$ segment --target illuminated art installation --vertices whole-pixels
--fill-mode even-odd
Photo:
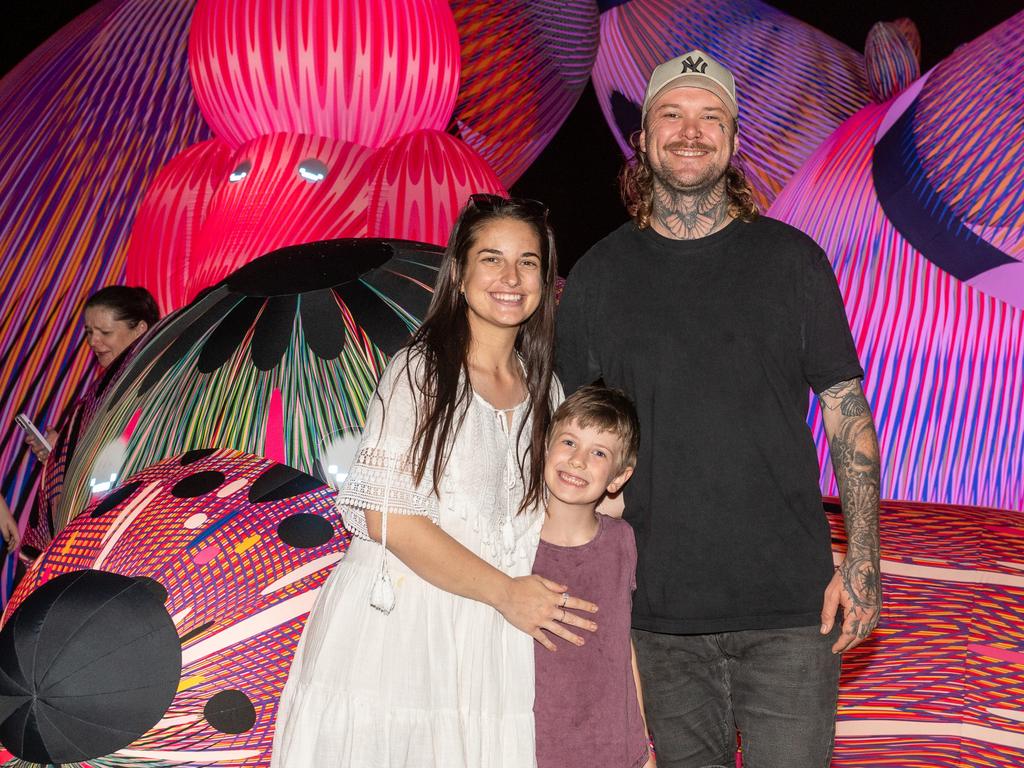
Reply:
[[[155,768],[172,765],[267,766],[278,699],[308,611],[331,566],[342,558],[350,539],[333,504],[335,490],[315,478],[265,458],[225,449],[192,451],[160,462],[127,479],[118,489],[95,501],[62,532],[22,580],[5,614],[8,622],[0,633],[0,696],[4,697],[0,737],[9,751],[0,750],[3,766],[17,768],[49,762],[87,764],[96,768]],[[56,580],[63,600],[45,591]],[[103,669],[114,658],[120,673]],[[103,589],[104,602],[97,607],[92,600]],[[85,579],[77,593],[72,585],[77,578]],[[108,602],[119,595],[123,607]]]
[[[126,282],[150,286],[166,314],[238,266],[272,249],[302,241],[351,236],[403,237],[443,243],[455,211],[470,191],[502,191],[520,175],[562,124],[586,83],[597,45],[597,12],[592,0],[473,0],[396,2],[196,2],[192,0],[102,0],[54,36],[0,81],[0,146],[6,158],[0,202],[0,292],[6,312],[0,323],[0,348],[9,367],[9,384],[0,403],[0,489],[16,510],[30,508],[38,472],[12,421],[23,410],[42,426],[55,424],[70,402],[90,385],[95,369],[78,342],[79,310],[89,294],[107,283]],[[305,39],[294,19],[299,12],[316,15],[318,35]],[[406,159],[395,157],[395,142],[423,130]],[[234,70],[227,57],[244,53],[248,70]],[[382,167],[370,168],[368,154],[380,147]],[[8,592],[14,572],[5,568],[0,594]],[[323,100],[359,108],[319,110]],[[203,110],[200,115],[190,80],[191,65]],[[247,177],[250,197],[239,193],[239,177]],[[199,26],[188,50],[194,8]],[[343,76],[357,79],[363,90],[349,88]],[[213,139],[203,116],[224,136]],[[241,32],[253,45],[238,48]],[[451,126],[458,136],[441,136]]]
[[[833,768],[962,768],[1016,768],[1024,763],[1024,713],[1021,709],[1021,692],[1024,688],[1024,520],[1019,513],[972,507],[882,501],[881,516],[883,610],[881,622],[868,641],[844,655],[839,698]],[[826,501],[837,559],[845,549],[845,535],[838,503],[833,499]]]
[[[53,520],[57,536],[21,584],[0,634],[3,696],[0,740],[26,758],[104,766],[265,766],[280,687],[314,593],[348,544],[322,480],[339,478],[378,372],[424,311],[446,231],[466,193],[508,189],[572,109],[590,69],[607,120],[624,151],[650,68],[684,49],[702,47],[737,72],[743,162],[767,211],[811,233],[832,257],[865,367],[883,450],[883,494],[929,503],[885,502],[882,517],[885,612],[881,629],[845,661],[837,727],[836,767],[1015,766],[1024,762],[1023,680],[1024,528],[1017,513],[961,505],[1024,507],[1024,174],[1019,173],[1024,127],[1024,13],[1010,19],[921,76],[918,33],[906,19],[875,25],[863,56],[758,0],[344,0],[103,0],[0,80],[0,147],[11,161],[0,172],[0,286],[5,306],[0,343],[11,370],[0,419],[24,410],[45,426],[92,383],[74,331],[84,297],[103,284],[126,280],[151,287],[168,310],[182,307],[112,373],[79,436]],[[88,673],[50,680],[25,660],[45,657],[69,672],[89,668],[77,655],[105,633],[64,620],[99,591],[113,596],[104,616],[117,626],[126,604],[147,612],[165,652],[140,681],[152,700],[122,720],[136,730],[115,744],[108,729],[76,743],[99,744],[97,754],[71,753],[60,729],[76,729],[83,710],[116,716],[123,691],[90,689]],[[1,489],[17,506],[35,479],[13,428],[4,427]],[[35,645],[31,629],[44,614],[62,631]],[[28,711],[56,704],[49,727],[32,731]],[[127,630],[109,634],[113,662],[125,658]],[[830,501],[837,557],[843,548],[842,525]],[[7,768],[33,765],[0,750]],[[827,461],[822,486],[833,487]]]
[[[363,238],[315,242],[282,248],[245,265],[185,309],[168,319],[147,341],[116,379],[81,439],[67,471],[65,489],[53,519],[58,531],[86,507],[97,484],[126,476],[183,451],[216,446],[266,456],[323,479],[323,458],[337,447],[334,440],[362,427],[368,402],[385,365],[426,314],[441,257],[440,247],[403,241]]]
[[[194,103],[186,65],[187,31],[193,0],[107,0],[95,4],[45,43],[0,80],[0,151],[5,159],[0,172],[0,350],[7,376],[0,408],[0,490],[15,509],[27,510],[35,491],[36,465],[12,419],[25,411],[40,426],[56,424],[67,405],[88,387],[96,371],[92,354],[82,348],[80,312],[87,296],[103,285],[121,281],[124,271],[124,249],[138,203],[152,174],[181,149],[211,135]],[[9,562],[4,570],[1,593],[8,594],[13,574]]]
[[[832,258],[866,372],[865,387],[879,429],[883,496],[1018,509],[1024,507],[1024,199],[1024,176],[1016,147],[1024,146],[1024,57],[1006,52],[1024,53],[1024,13],[1020,13],[954,53],[894,99],[859,111],[813,154],[767,212],[812,235]],[[825,444],[819,419],[815,426],[820,455],[824,458]],[[827,460],[822,475],[825,488],[832,484]],[[966,67],[978,72],[970,81],[960,77]]]
[[[739,163],[745,170],[762,208],[767,206],[809,155],[841,122],[867,102],[868,92],[862,55],[823,33],[759,0],[599,0],[601,41],[592,77],[607,122],[625,155],[632,156],[628,137],[640,127],[640,107],[650,72],[662,62],[694,48],[702,49],[733,70],[737,83],[741,144]]]
[[[598,8],[595,0],[450,0],[459,34],[462,66],[461,81],[453,122],[458,136],[484,158],[505,187],[511,187],[548,144],[575,105],[589,79],[598,49]]]
[[[127,258],[127,281],[148,286],[166,308],[175,308],[232,270],[274,247],[336,237],[394,237],[443,244],[457,213],[471,192],[503,193],[548,142],[581,93],[597,48],[596,9],[590,1],[496,3],[425,0],[398,2],[303,0],[288,4],[265,0],[200,0],[190,35],[189,65],[200,108],[217,137],[215,144],[177,160],[162,171],[144,199]],[[150,233],[171,232],[166,246]],[[230,172],[221,167],[225,151]]]

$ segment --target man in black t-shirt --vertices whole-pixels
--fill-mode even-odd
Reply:
[[[737,728],[742,734],[745,768],[818,768],[827,764],[833,743],[840,654],[861,642],[877,624],[881,604],[878,521],[879,455],[874,424],[859,381],[863,376],[834,274],[825,255],[810,238],[781,222],[759,216],[742,172],[730,164],[738,145],[735,86],[730,72],[698,50],[656,67],[647,88],[636,155],[622,175],[623,196],[633,220],[594,246],[571,272],[558,315],[558,369],[567,393],[598,378],[627,391],[636,403],[642,425],[638,469],[625,491],[625,516],[637,534],[638,564],[633,623],[645,702],[661,768],[734,764]],[[809,387],[817,394],[841,496],[849,546],[842,564],[834,570],[827,521],[822,509],[816,448],[806,421]]]

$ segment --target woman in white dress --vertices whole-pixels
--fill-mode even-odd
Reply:
[[[370,404],[360,450],[337,500],[346,524],[355,534],[349,552],[324,585],[309,618],[280,703],[271,768],[528,768],[535,765],[533,710],[533,640],[555,651],[546,631],[580,644],[596,626],[591,617],[597,606],[567,594],[567,587],[530,574],[540,532],[544,435],[551,413],[563,395],[552,370],[556,258],[546,210],[537,202],[474,194],[455,225],[426,319],[411,341],[388,365]]]

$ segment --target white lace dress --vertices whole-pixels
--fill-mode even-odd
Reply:
[[[516,464],[515,439],[526,415],[526,402],[513,409],[510,429],[507,411],[499,411],[475,394],[456,436],[438,496],[430,490],[431,467],[418,487],[413,480],[408,454],[415,421],[414,399],[403,369],[407,353],[400,352],[385,371],[369,409],[361,446],[338,500],[347,526],[356,534],[346,556],[335,569],[318,596],[297,651],[280,703],[271,768],[420,768],[528,768],[535,765],[533,709],[534,678],[532,638],[511,626],[490,606],[440,590],[421,579],[389,552],[386,557],[396,602],[388,615],[371,606],[371,591],[380,571],[383,549],[366,535],[365,509],[385,509],[393,513],[426,515],[471,551],[511,576],[529,575],[539,539],[541,512],[515,514],[524,492]],[[524,454],[531,431],[528,423],[520,444]],[[553,385],[553,402],[561,398],[561,388]]]

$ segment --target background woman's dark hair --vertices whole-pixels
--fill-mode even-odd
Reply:
[[[624,162],[619,175],[620,195],[627,210],[639,229],[644,229],[649,225],[653,208],[654,188],[654,176],[646,154],[639,149],[639,131],[630,136],[630,144],[634,151],[633,157]],[[729,214],[743,222],[750,222],[757,218],[759,213],[752,189],[742,169],[736,165],[730,164],[726,172],[726,190],[729,200]]]
[[[127,322],[132,329],[142,321],[146,322],[151,329],[160,318],[160,314],[156,301],[149,291],[143,287],[132,287],[117,285],[102,287],[88,298],[85,305],[85,309],[93,307],[104,307],[113,311],[115,319]]]
[[[436,494],[451,450],[451,441],[463,418],[472,394],[467,363],[470,340],[470,332],[466,301],[460,290],[470,250],[480,229],[494,220],[511,219],[527,223],[536,231],[541,247],[542,294],[538,308],[518,332],[515,347],[525,365],[529,405],[533,418],[532,433],[529,437],[530,472],[528,477],[522,462],[519,469],[526,489],[520,512],[542,500],[545,436],[551,414],[550,389],[552,374],[557,261],[553,234],[547,222],[547,212],[539,202],[478,195],[473,197],[461,213],[452,231],[427,315],[408,345],[423,356],[422,379],[413,383],[410,368],[405,369],[413,391],[420,393],[416,429],[412,448],[417,482],[422,480],[429,458],[433,456],[433,487]],[[516,446],[521,443],[525,420],[516,439]]]

